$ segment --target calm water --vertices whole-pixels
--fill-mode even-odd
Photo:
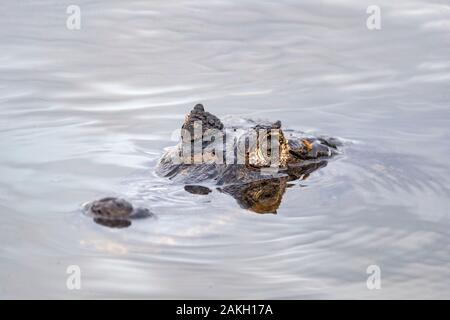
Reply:
[[[450,6],[448,1],[376,1],[382,7],[382,30],[370,32],[366,27],[366,9],[373,1],[357,0],[329,1],[207,1],[76,1],[81,9],[81,30],[66,29],[66,8],[74,1],[9,1],[0,3],[0,298],[443,298],[450,298],[450,218],[449,214],[450,150]],[[170,138],[192,106],[199,101],[219,117],[227,115],[281,120],[284,127],[345,138],[351,142],[343,155],[285,192],[277,215],[260,215],[241,209],[232,197],[215,191],[205,197],[185,192],[181,186],[156,176],[153,169],[166,147],[176,144]],[[131,227],[118,230],[100,226],[79,211],[82,203],[107,195],[120,195],[151,209],[159,219],[134,221]],[[66,267],[78,264],[82,274],[82,290],[66,289]],[[373,263],[381,268],[381,290],[366,289],[366,268]]]

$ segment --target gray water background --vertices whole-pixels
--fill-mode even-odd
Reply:
[[[172,1],[9,1],[0,3],[0,297],[5,298],[387,298],[450,298],[449,134],[450,120],[450,3],[446,1],[258,1],[254,0]],[[343,155],[286,192],[277,215],[259,215],[243,209],[229,196],[216,192],[203,197],[185,192],[181,186],[156,176],[153,169],[165,148],[174,144],[170,134],[180,126],[186,113],[200,101],[215,115],[282,120],[284,127],[340,137],[352,142]],[[107,195],[121,195],[150,208],[159,218],[133,222],[131,227],[119,230],[102,227],[80,212],[81,203]],[[368,31],[366,8],[375,3],[382,8],[382,30]],[[82,290],[66,289],[66,267],[78,264],[82,274]],[[66,7],[73,3],[81,7],[81,30],[66,29]],[[375,264],[381,268],[381,290],[367,290],[367,266]]]

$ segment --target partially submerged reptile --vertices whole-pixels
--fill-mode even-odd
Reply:
[[[327,165],[327,160],[334,155],[338,154],[341,143],[338,139],[324,136],[316,137],[297,131],[281,129],[281,122],[260,122],[248,121],[242,124],[226,126],[219,118],[206,111],[202,104],[197,104],[186,117],[182,127],[180,144],[171,148],[162,156],[156,170],[159,175],[183,184],[186,191],[195,194],[207,194],[212,191],[209,187],[214,186],[218,190],[234,197],[243,208],[259,213],[276,213],[287,187],[292,186],[289,182],[299,179],[305,179],[312,172]],[[140,208],[136,209],[126,200],[112,197],[95,201],[85,205],[85,210],[98,223],[112,227],[128,227],[131,223],[130,219],[154,216],[146,209]]]

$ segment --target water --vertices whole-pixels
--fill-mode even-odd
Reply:
[[[366,27],[368,1],[240,1],[224,0],[201,3],[194,1],[77,1],[82,11],[81,30],[66,29],[66,9],[73,1],[2,1],[0,25],[0,298],[450,298],[449,154],[450,7],[447,1],[377,1],[382,9],[382,30],[370,32]],[[185,192],[183,187],[156,176],[153,169],[165,148],[175,144],[170,138],[192,106],[200,101],[219,118],[226,115],[282,120],[283,127],[345,138],[353,142],[341,156],[285,192],[277,215],[259,215],[241,208],[232,197],[216,191],[204,197]],[[138,220],[126,229],[110,229],[96,224],[79,210],[82,203],[108,195],[121,195],[150,208],[159,219]],[[82,277],[82,290],[67,290],[67,266],[79,265]],[[367,290],[367,266],[378,265],[381,270],[381,290]]]

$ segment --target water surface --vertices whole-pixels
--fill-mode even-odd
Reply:
[[[366,7],[374,3],[365,0],[325,1],[280,0],[275,3],[254,0],[182,1],[77,1],[82,13],[81,30],[66,29],[66,9],[73,1],[2,1],[0,13],[0,298],[450,298],[450,277],[449,157],[450,5],[444,1],[377,1],[382,9],[382,30],[369,31],[366,26]],[[230,196],[216,191],[206,196],[192,195],[181,186],[156,176],[153,169],[165,148],[175,144],[170,137],[193,105],[201,102],[218,117],[229,116],[281,120],[284,127],[345,138],[350,142],[343,155],[287,190],[276,215],[259,215],[243,209]],[[136,221],[127,229],[102,228],[80,212],[81,203],[108,195],[121,195],[154,211],[159,218]],[[78,264],[82,273],[82,290],[66,289],[66,267]],[[367,290],[367,266],[375,264],[381,268],[382,290]]]

